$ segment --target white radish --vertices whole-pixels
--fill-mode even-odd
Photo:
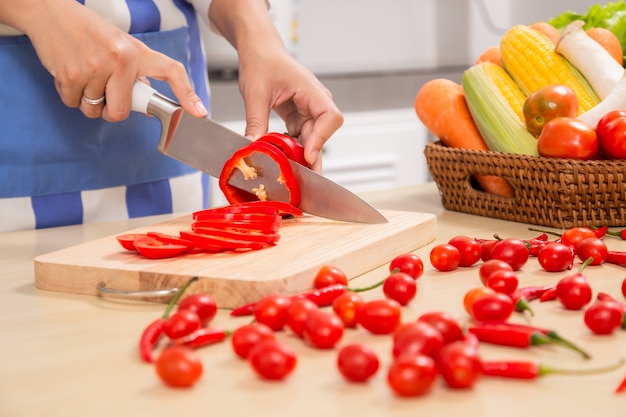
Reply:
[[[625,69],[620,65],[602,45],[589,36],[583,28],[585,22],[578,20],[569,24],[563,31],[559,40],[556,45],[556,51],[566,58],[574,67],[576,67],[589,83],[600,99],[606,98],[612,91],[622,77]]]

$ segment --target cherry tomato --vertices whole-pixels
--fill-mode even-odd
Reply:
[[[177,256],[188,250],[189,246],[183,245],[166,243],[154,237],[148,236],[134,240],[134,248],[142,255],[147,258],[156,259],[168,258]]]
[[[203,325],[207,324],[217,315],[217,305],[214,298],[210,295],[205,293],[197,293],[185,296],[178,304],[178,310],[190,310],[195,312],[200,319]]]
[[[314,288],[318,289],[329,286],[335,284],[342,284],[346,286],[348,285],[348,280],[346,275],[344,271],[338,267],[330,265],[323,265],[319,270],[316,275],[314,279]]]
[[[303,333],[303,338],[313,346],[320,349],[328,349],[332,348],[342,339],[344,331],[344,325],[340,318],[333,313],[323,310],[318,309],[310,311],[304,324]]]
[[[264,324],[255,322],[238,327],[231,333],[231,345],[234,352],[240,358],[245,359],[249,356],[250,350],[259,342],[270,339],[273,340],[275,337],[273,330],[268,326]]]
[[[417,280],[423,275],[424,267],[423,262],[419,256],[411,253],[407,253],[396,256],[391,262],[389,266],[389,271],[393,273],[397,268],[401,272],[407,273]]]
[[[388,299],[373,299],[365,302],[364,307],[357,312],[357,323],[370,332],[374,334],[391,334],[401,322],[401,305],[394,300]]]
[[[287,310],[291,302],[290,297],[279,295],[270,295],[263,298],[256,303],[253,310],[254,317],[259,322],[268,325],[272,330],[276,331],[280,330],[285,326],[287,319]]]
[[[544,127],[539,137],[537,145],[539,154],[544,157],[561,158],[571,158],[585,160],[596,159],[598,156],[599,148],[598,139],[595,130],[591,128],[584,123],[575,118],[563,117],[558,117],[548,122]]]
[[[586,309],[584,316],[584,321],[587,327],[595,334],[604,335],[611,334],[616,330],[621,327],[624,317],[624,305],[616,301],[610,300],[601,300],[596,302]]]
[[[491,288],[495,291],[510,296],[514,293],[518,286],[519,282],[517,275],[514,271],[499,270],[492,273],[489,277],[487,283],[487,287]]]
[[[573,227],[564,231],[561,237],[560,241],[565,244],[571,246],[574,250],[574,254],[579,246],[578,245],[583,239],[596,236],[592,229],[585,227]]]
[[[155,365],[156,371],[161,380],[166,384],[175,387],[189,387],[195,384],[203,374],[203,366],[201,361],[194,351],[189,348],[177,345],[173,345],[164,348],[158,358]]]
[[[455,246],[448,244],[439,244],[431,249],[430,258],[431,265],[436,269],[443,272],[451,271],[457,269],[459,265],[461,256],[459,250]]]
[[[579,273],[562,278],[557,284],[556,291],[557,298],[566,309],[575,310],[579,310],[591,301],[592,297],[592,290],[585,276]]]
[[[401,272],[396,272],[388,276],[383,283],[383,291],[385,296],[396,301],[402,305],[408,304],[416,295],[418,290],[416,280],[409,274]]]
[[[287,309],[286,325],[293,333],[299,337],[303,337],[304,331],[305,323],[311,311],[318,310],[319,308],[317,304],[311,300],[304,297],[303,299],[293,300]]]
[[[248,355],[248,359],[252,367],[261,378],[271,380],[282,380],[293,372],[297,364],[297,357],[295,351],[289,346],[277,340],[264,340],[253,346]]]
[[[510,264],[502,260],[498,259],[490,259],[483,262],[479,269],[479,277],[482,284],[486,286],[489,276],[494,272],[501,270],[514,271]]]
[[[476,287],[467,291],[464,296],[463,303],[465,311],[470,315],[472,315],[472,311],[473,305],[477,299],[485,295],[489,294],[493,294],[496,292],[492,289],[487,287]]]
[[[590,258],[594,259],[588,265],[600,265],[605,262],[608,255],[608,249],[606,243],[602,239],[595,237],[588,237],[579,242],[576,250],[576,254],[583,262]]]
[[[481,259],[484,263],[485,262],[489,260],[492,259],[492,252],[495,245],[498,241],[499,240],[485,240],[481,242]]]
[[[622,159],[626,158],[626,110],[614,110],[609,112],[601,118],[597,125],[596,130],[598,138],[600,151],[603,156],[608,159]]]
[[[360,309],[362,309],[365,303],[364,299],[357,293],[349,291],[346,291],[339,296],[333,301],[332,306],[334,312],[343,322],[345,327],[352,328],[356,327],[357,323],[357,315]]]
[[[337,357],[337,366],[339,371],[348,381],[355,382],[365,382],[375,375],[379,368],[380,362],[378,356],[374,350],[362,344],[354,343],[342,347],[339,351]]]
[[[449,313],[441,311],[432,311],[421,314],[417,319],[418,322],[425,322],[430,324],[437,328],[442,335],[445,344],[446,344],[463,339],[463,330],[459,322]]]
[[[476,299],[472,306],[472,317],[478,321],[505,321],[510,317],[514,310],[515,305],[511,297],[508,295],[496,292],[492,294],[486,294]]]
[[[130,251],[136,251],[134,244],[135,241],[141,238],[147,237],[147,234],[125,234],[117,236],[116,237],[117,240],[123,248]]]
[[[402,324],[395,329],[393,336],[392,354],[394,358],[398,358],[403,355],[407,355],[424,354],[436,359],[445,343],[441,332],[434,326],[423,321],[416,321]]]
[[[404,356],[394,361],[390,367],[387,374],[387,384],[396,395],[404,397],[420,396],[428,392],[431,388],[437,376],[437,369],[434,361],[430,356],[420,354],[409,356]]]
[[[165,321],[163,329],[164,334],[173,340],[179,339],[189,335],[201,327],[201,319],[195,311],[189,310],[179,310],[173,314]]]
[[[464,267],[472,266],[480,260],[482,255],[481,250],[481,246],[479,242],[472,238],[465,236],[456,236],[452,238],[447,242],[458,249],[460,253],[460,257],[459,266]]]
[[[566,117],[575,118],[578,113],[578,101],[577,97],[571,88],[564,85],[555,84],[543,87],[530,94],[526,99],[523,106],[523,114],[527,130],[534,136],[538,137],[546,123],[557,117]]]
[[[510,264],[514,271],[518,271],[525,265],[529,258],[530,254],[529,250],[525,242],[520,239],[514,238],[507,238],[501,240],[495,244],[492,253],[492,258],[502,260]]]
[[[571,269],[575,258],[574,251],[572,247],[561,242],[550,242],[540,249],[537,255],[538,261],[541,267],[548,272],[560,272]]]
[[[476,347],[464,340],[454,342],[444,346],[441,351],[437,363],[437,367],[446,384],[451,388],[460,389],[467,389],[472,387],[480,377],[482,372],[481,360],[478,354]]]

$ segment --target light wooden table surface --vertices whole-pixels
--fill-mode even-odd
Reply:
[[[140,361],[137,352],[137,341],[144,327],[163,312],[162,304],[48,292],[34,288],[33,258],[37,255],[168,219],[161,216],[129,221],[2,234],[0,238],[0,299],[2,304],[0,320],[0,416],[14,417],[23,416],[67,417],[78,416],[308,416],[547,416],[551,415],[621,417],[626,416],[626,394],[614,395],[613,390],[626,373],[626,366],[606,374],[586,376],[547,376],[535,381],[525,381],[483,378],[473,389],[462,391],[447,389],[440,379],[426,396],[401,400],[392,394],[385,382],[386,369],[390,362],[390,337],[371,335],[362,330],[347,330],[341,344],[358,341],[368,344],[379,352],[382,366],[377,375],[366,385],[348,384],[342,380],[335,367],[336,351],[317,351],[284,332],[278,336],[295,347],[299,358],[298,368],[285,382],[273,383],[259,380],[248,365],[234,356],[227,342],[199,350],[205,369],[203,377],[192,389],[182,390],[165,387],[156,377],[153,367]],[[431,310],[446,310],[462,321],[468,320],[461,303],[466,290],[479,284],[478,265],[443,274],[434,270],[427,259],[431,247],[456,235],[488,238],[494,235],[530,238],[539,234],[528,230],[528,225],[485,218],[443,210],[433,183],[421,186],[363,194],[365,198],[380,209],[426,212],[438,215],[437,241],[417,251],[425,262],[425,273],[420,279],[418,296],[402,311],[405,322]],[[484,359],[527,359],[554,366],[577,368],[609,365],[626,356],[626,329],[604,337],[592,335],[583,324],[581,312],[565,311],[555,303],[534,303],[534,324],[552,328],[575,341],[591,352],[593,358],[586,362],[573,352],[557,347],[541,347],[525,350],[482,345],[480,351]],[[621,299],[620,284],[626,273],[626,268],[604,265],[585,269],[595,291],[605,291]],[[542,271],[534,258],[519,273],[522,286],[557,282],[565,273],[553,274]],[[388,265],[383,266],[355,279],[355,285],[361,286],[385,278]],[[223,309],[215,320],[216,325],[231,329],[249,320],[231,318]],[[606,238],[611,249],[626,250],[626,242]],[[380,291],[364,293],[367,299],[381,296]]]

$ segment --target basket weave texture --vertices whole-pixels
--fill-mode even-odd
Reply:
[[[424,153],[431,174],[438,187],[442,203],[445,209],[505,220],[564,229],[579,226],[626,226],[626,161],[610,160],[597,160],[587,161],[537,157],[486,151],[479,151],[446,147],[440,142],[426,144]],[[506,179],[515,190],[515,197],[502,197],[482,191],[471,178],[475,174],[499,176]]]

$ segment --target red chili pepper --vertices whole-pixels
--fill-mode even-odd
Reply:
[[[539,301],[542,302],[552,301],[557,299],[557,295],[556,286],[555,284],[553,287],[546,290],[540,297]]]
[[[615,390],[615,393],[621,393],[626,391],[626,376],[625,376]]]
[[[547,233],[542,233],[542,234],[534,238],[526,240],[525,241],[529,249],[529,254],[536,257],[541,249],[546,246],[549,242]]]
[[[146,327],[141,336],[139,342],[139,353],[142,360],[151,364],[154,361],[153,352],[154,347],[158,342],[163,334],[163,330],[165,322],[176,304],[190,284],[198,279],[198,277],[193,277],[182,286],[180,288],[168,304],[162,316],[151,323]]]
[[[549,285],[545,286],[535,286],[523,287],[518,289],[513,293],[512,297],[515,304],[515,310],[519,312],[529,311],[531,315],[534,315],[534,311],[532,310],[529,304],[530,301],[540,298],[546,291],[556,286],[554,285]]]
[[[608,226],[603,226],[596,228],[592,228],[593,231],[597,238],[601,238],[605,237],[606,234],[608,234]]]
[[[205,327],[197,330],[190,335],[182,339],[176,341],[176,343],[184,345],[193,348],[198,348],[223,341],[225,340],[229,333],[222,329],[215,328],[211,327]]]
[[[495,344],[523,348],[548,344],[560,345],[573,350],[579,353],[586,358],[590,358],[589,354],[568,340],[563,338],[553,330],[527,325],[505,322],[481,322],[469,328],[468,331],[475,334],[480,341]]]
[[[300,190],[298,181],[294,174],[287,156],[275,146],[269,143],[261,141],[255,141],[236,151],[230,159],[225,164],[219,179],[219,186],[229,203],[233,204],[250,201],[272,199],[271,196],[266,196],[264,190],[260,189],[254,193],[242,190],[229,184],[229,179],[236,170],[240,170],[243,174],[245,178],[255,178],[257,174],[254,167],[248,165],[245,159],[256,153],[261,153],[266,155],[272,159],[277,165],[281,174],[276,180],[285,187],[289,194],[289,198],[288,203],[294,206],[298,206],[300,199]]]
[[[608,251],[607,257],[605,261],[607,263],[609,263],[617,265],[626,267],[626,252],[620,251]]]
[[[612,371],[622,365],[623,361],[621,359],[618,363],[605,367],[590,369],[581,369],[577,370],[569,369],[559,369],[545,366],[534,362],[526,361],[482,361],[482,371],[483,375],[509,378],[526,379],[535,379],[542,376],[550,374],[558,374],[581,375],[594,374]]]

